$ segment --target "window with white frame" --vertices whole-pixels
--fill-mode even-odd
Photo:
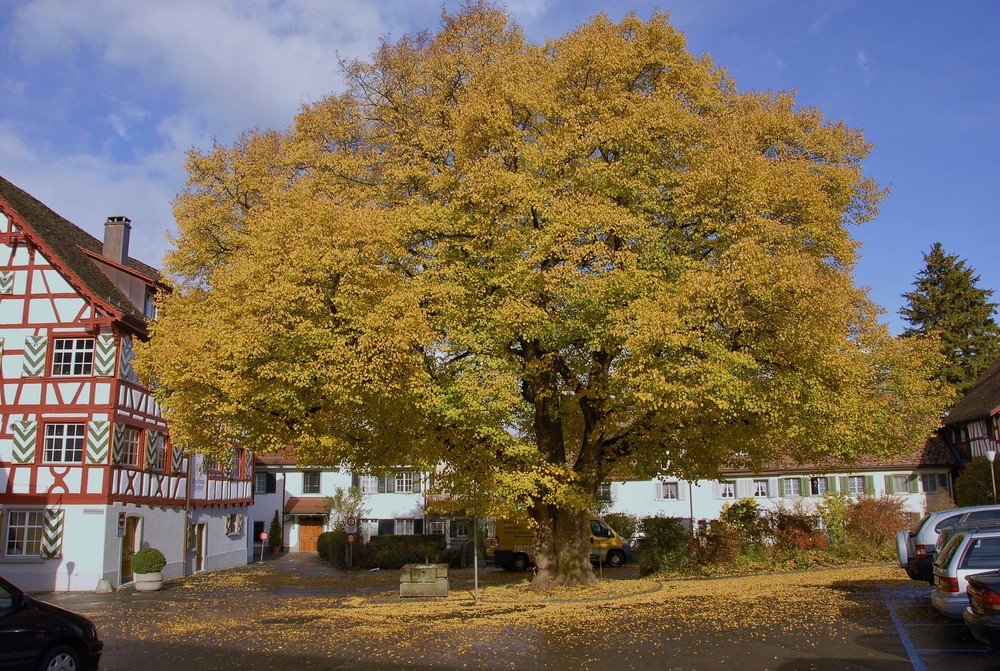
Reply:
[[[396,474],[395,483],[395,491],[398,493],[412,493],[414,490],[414,474],[410,471],[401,471]]]
[[[662,481],[658,483],[657,492],[657,497],[661,500],[679,500],[679,483],[675,481],[666,482]]]
[[[847,481],[848,489],[847,493],[852,496],[861,496],[866,493],[865,480],[865,476],[848,476]]]
[[[442,520],[434,520],[427,523],[428,532],[433,535],[435,534],[444,535],[446,531],[446,522]]]
[[[256,473],[255,476],[255,489],[254,487],[255,494],[262,494],[267,493],[267,485],[268,479],[266,473]]]
[[[303,480],[302,493],[307,494],[319,494],[321,490],[321,473],[318,471],[307,471],[302,473]]]
[[[414,524],[415,520],[411,519],[396,519],[394,522],[394,535],[413,535],[415,532],[415,526]]]
[[[155,471],[166,471],[166,449],[163,438],[161,437],[154,441],[150,447],[152,452],[151,461],[151,468]]]
[[[65,339],[55,339],[53,343],[52,376],[86,376],[91,375],[93,370],[94,348],[94,338],[67,338]]]
[[[450,536],[453,538],[468,538],[472,533],[471,519],[463,518],[452,519],[450,523]]]
[[[82,463],[83,458],[85,431],[85,425],[81,424],[47,424],[45,428],[44,447],[44,461],[51,463]]]
[[[752,489],[753,497],[758,498],[766,498],[770,495],[768,483],[768,479],[755,479],[752,483]]]
[[[921,475],[921,479],[923,491],[929,494],[941,491],[948,492],[948,481],[947,474],[941,473],[935,474],[925,474]]]
[[[801,481],[797,478],[788,478],[783,481],[783,496],[801,496]]]
[[[226,532],[227,535],[238,535],[242,533],[243,527],[243,516],[240,514],[228,514],[225,516]]]
[[[36,557],[41,555],[44,522],[42,511],[7,510],[5,516],[5,554],[9,557]]]
[[[362,475],[359,479],[359,484],[362,494],[373,494],[378,493],[378,478],[370,475]]]
[[[122,438],[123,453],[122,454],[122,464],[133,466],[140,466],[141,442],[141,430],[134,427],[130,427],[126,426],[123,431]]]
[[[719,497],[725,499],[732,499],[736,498],[736,487],[734,482],[719,482]]]
[[[828,481],[826,477],[812,477],[810,481],[811,494],[817,496],[821,496],[827,493],[829,489]]]
[[[899,494],[905,494],[909,492],[909,476],[905,474],[893,474],[890,479],[891,481],[891,485],[892,493]]]

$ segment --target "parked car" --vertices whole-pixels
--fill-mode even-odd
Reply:
[[[0,669],[15,671],[96,671],[103,648],[103,644],[93,623],[83,616],[33,598],[4,579],[0,577]]]
[[[964,523],[1000,521],[1000,505],[990,505],[959,508],[929,513],[923,517],[908,531],[900,531],[897,535],[897,548],[900,566],[904,568],[911,579],[926,581],[933,584],[933,564],[937,539],[942,529]]]
[[[957,533],[934,560],[934,589],[931,594],[931,602],[940,613],[952,618],[961,618],[970,601],[966,592],[968,578],[973,575],[1000,569],[1000,528],[989,531],[969,531]]]
[[[1000,571],[993,571],[972,576],[968,578],[967,592],[969,600],[969,607],[963,612],[963,618],[976,639],[993,649],[1000,649]]]

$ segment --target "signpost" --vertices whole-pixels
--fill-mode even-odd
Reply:
[[[353,568],[353,545],[356,541],[357,525],[357,518],[353,515],[349,515],[345,521],[345,529],[347,536],[347,543],[348,543],[346,560],[347,568]]]
[[[259,536],[262,544],[261,557],[260,561],[263,563],[264,559],[263,560],[264,552],[264,548],[269,537],[268,532],[261,532]]]

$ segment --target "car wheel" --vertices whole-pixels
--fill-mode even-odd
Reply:
[[[519,553],[514,556],[511,561],[511,567],[513,571],[517,571],[519,572],[527,570],[529,563],[527,555]]]
[[[37,667],[38,671],[78,671],[82,669],[80,658],[78,651],[71,647],[66,645],[56,645],[45,651],[41,658]]]
[[[625,563],[625,559],[623,553],[616,551],[610,551],[607,555],[606,560],[606,564],[610,567],[617,568],[621,566]]]

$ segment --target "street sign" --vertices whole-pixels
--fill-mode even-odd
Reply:
[[[125,536],[126,524],[126,516],[125,512],[119,512],[118,516],[117,537],[121,538]]]
[[[345,531],[349,534],[353,534],[357,532],[357,518],[354,516],[348,516],[346,519],[346,527]]]
[[[262,542],[267,541],[269,537],[267,532],[261,532],[259,536],[259,537]]]
[[[349,544],[353,544],[355,542],[356,538],[356,537],[354,533],[350,533],[348,534],[347,535],[347,541]]]

